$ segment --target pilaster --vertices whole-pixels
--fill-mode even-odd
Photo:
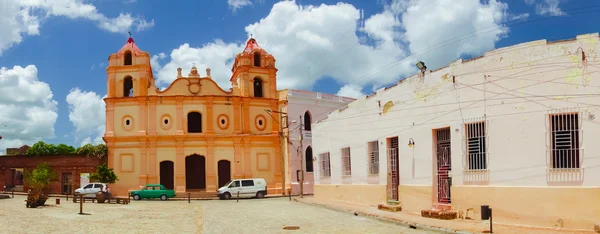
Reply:
[[[242,129],[243,129],[242,133],[250,133],[250,127],[253,122],[254,121],[250,119],[250,112],[249,107],[250,105],[249,100],[243,100],[242,104],[243,120],[243,124]]]
[[[113,137],[114,135],[114,103],[110,102],[106,103],[106,131],[105,136]]]
[[[207,145],[206,166],[207,173],[206,174],[206,190],[209,191],[216,191],[217,187],[217,178],[215,170],[216,165],[215,161],[214,148],[214,138],[210,137],[208,137],[206,141]]]
[[[233,120],[234,124],[234,133],[236,134],[240,134],[241,132],[241,123],[243,120],[241,117],[240,111],[242,110],[241,102],[239,98],[234,98],[233,102],[234,112],[234,116]]]
[[[134,160],[134,165],[132,165],[135,171],[136,166],[135,164],[140,164],[139,185],[144,185],[148,183],[147,168],[147,143],[144,139],[139,141],[140,153],[140,158],[139,162],[138,162]]]
[[[244,144],[243,142],[244,148],[244,155],[243,159],[244,165],[244,178],[252,178],[252,170],[251,161],[252,163],[251,154],[251,147],[250,140],[248,139],[244,139]]]
[[[185,176],[185,159],[184,152],[183,141],[179,140],[177,140],[176,145],[176,150],[175,171],[175,183],[176,193],[183,193],[186,191]]]
[[[147,103],[145,99],[146,98],[140,98],[138,99],[139,117],[139,125],[138,130],[139,128],[138,134],[141,135],[146,135],[147,129],[147,122],[148,118],[147,111]]]
[[[206,100],[206,124],[207,134],[213,134],[214,132],[213,128],[214,124],[213,118],[214,120],[213,107],[213,99],[212,97],[208,97]]]
[[[177,97],[176,98],[176,122],[177,128],[176,135],[182,135],[184,134],[183,127],[184,118],[183,115],[183,101],[184,97],[179,96]]]
[[[151,99],[148,103],[149,110],[148,119],[149,117],[148,124],[149,127],[148,132],[149,130],[148,134],[153,136],[157,135],[156,128],[158,124],[157,121],[156,105],[156,101],[155,99]]]
[[[147,156],[148,154],[147,163],[149,182],[152,183],[158,183],[158,179],[156,167],[157,167],[156,154],[157,154],[156,141],[148,141]]]

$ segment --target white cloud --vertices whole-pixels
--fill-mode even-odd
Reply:
[[[252,2],[249,0],[227,0],[227,2],[230,8],[232,8],[233,11],[237,11],[236,10],[246,6],[252,5]]]
[[[82,145],[88,143],[98,144],[99,143],[103,143],[102,137],[105,131],[105,104],[102,97],[91,91],[90,92],[82,91],[78,88],[73,88],[66,97],[66,101],[69,106],[69,119],[75,128],[75,137],[79,139],[83,138]]]
[[[177,68],[181,66],[183,76],[187,76],[194,62],[202,75],[205,76],[205,68],[211,68],[211,76],[223,89],[228,90],[230,87],[229,79],[231,76],[231,68],[233,64],[232,58],[244,48],[240,45],[233,43],[225,43],[219,39],[204,45],[200,48],[196,48],[190,47],[187,43],[172,51],[169,56],[170,60],[166,65],[162,66],[157,62],[165,57],[159,54],[152,57],[152,67],[158,72],[154,75],[158,78],[158,85],[164,87],[169,85],[172,81],[176,79],[177,73]]]
[[[361,90],[362,90],[362,87],[355,85],[351,84],[347,84],[340,88],[340,89],[337,94],[337,95],[342,96],[354,98],[356,98],[360,97],[364,95]]]
[[[29,65],[25,67],[15,66],[11,69],[4,67],[0,68],[0,135],[4,136],[0,141],[0,150],[4,151],[8,147],[19,147],[25,144],[31,144],[44,138],[54,138],[54,125],[58,117],[57,110],[58,103],[53,99],[53,94],[48,84],[39,80],[37,68],[33,65]]]
[[[62,16],[72,19],[85,19],[93,21],[102,29],[111,32],[124,34],[129,30],[143,31],[154,26],[154,20],[147,21],[140,17],[134,17],[128,13],[122,13],[118,16],[114,18],[110,18],[98,12],[97,8],[93,5],[81,0],[0,0],[0,56],[2,51],[22,41],[24,35],[39,35],[41,22],[50,17]]]
[[[557,16],[566,15],[566,13],[562,11],[562,9],[558,7],[560,0],[540,0],[538,4],[537,3],[535,7],[536,11],[536,14],[540,15],[544,15]],[[525,0],[525,4],[532,5],[536,3],[536,0]]]
[[[247,35],[253,34],[259,45],[275,57],[278,70],[278,88],[310,89],[316,81],[327,75],[343,85],[351,84],[360,87],[374,86],[376,88],[416,72],[415,63],[419,60],[424,61],[430,69],[442,66],[464,55],[477,55],[495,48],[495,43],[507,34],[508,28],[500,23],[516,16],[509,13],[507,4],[492,0],[484,4],[477,0],[440,0],[433,2],[429,0],[409,1],[392,0],[383,2],[383,10],[366,18],[362,17],[362,11],[349,4],[339,3],[333,5],[303,6],[294,1],[284,1],[275,3],[267,16],[245,28]],[[200,70],[210,67],[214,78],[225,89],[230,88],[231,64],[235,55],[241,52],[245,42],[228,43],[218,40],[196,48],[184,44],[170,52],[170,61],[164,66],[157,69],[157,76],[162,85],[166,85],[176,77],[176,68],[181,66],[185,77],[194,61]],[[482,28],[487,29],[476,33],[470,33]],[[469,34],[458,39],[450,40],[464,34]],[[434,48],[428,53],[421,53]]]

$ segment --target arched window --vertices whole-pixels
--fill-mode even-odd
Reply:
[[[124,55],[124,65],[132,65],[132,55],[131,51],[126,51]]]
[[[263,83],[261,79],[259,78],[254,78],[253,82],[254,90],[254,97],[263,97]]]
[[[306,111],[304,115],[304,130],[309,131],[311,131],[311,124],[312,122],[311,117],[309,111]]]
[[[187,116],[187,119],[188,133],[201,133],[202,131],[202,115],[198,112],[189,112]]]
[[[261,66],[261,57],[259,52],[255,52],[254,55],[254,66],[259,67]]]
[[[313,156],[312,147],[310,146],[308,146],[305,152],[306,171],[307,172],[313,172]]]
[[[123,82],[123,97],[133,97],[133,81],[131,77],[126,77]]]

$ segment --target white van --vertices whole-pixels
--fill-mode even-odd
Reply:
[[[222,187],[218,189],[218,195],[220,199],[229,199],[233,197],[237,198],[239,191],[239,197],[244,198],[253,197],[262,198],[267,195],[267,188],[266,181],[262,178],[250,178],[246,179],[239,179],[233,180],[227,183]]]

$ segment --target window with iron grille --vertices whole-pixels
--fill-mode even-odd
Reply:
[[[369,171],[369,175],[378,175],[379,173],[379,152],[378,141],[371,141],[373,142],[368,142],[368,153],[367,158],[368,156]]]
[[[550,154],[550,166],[554,169],[569,169],[580,168],[580,130],[578,113],[569,113],[567,114],[562,114],[550,115],[551,145]]]
[[[342,175],[345,176],[350,176],[351,174],[351,162],[350,147],[345,147],[347,148],[342,148]]]
[[[478,122],[466,124],[465,128],[466,132],[467,162],[467,166],[468,170],[483,170],[487,169],[487,154],[486,139],[487,135],[485,122]]]
[[[321,171],[320,175],[322,178],[331,176],[330,161],[330,153],[328,152],[324,153],[320,153],[319,157],[321,161]]]

